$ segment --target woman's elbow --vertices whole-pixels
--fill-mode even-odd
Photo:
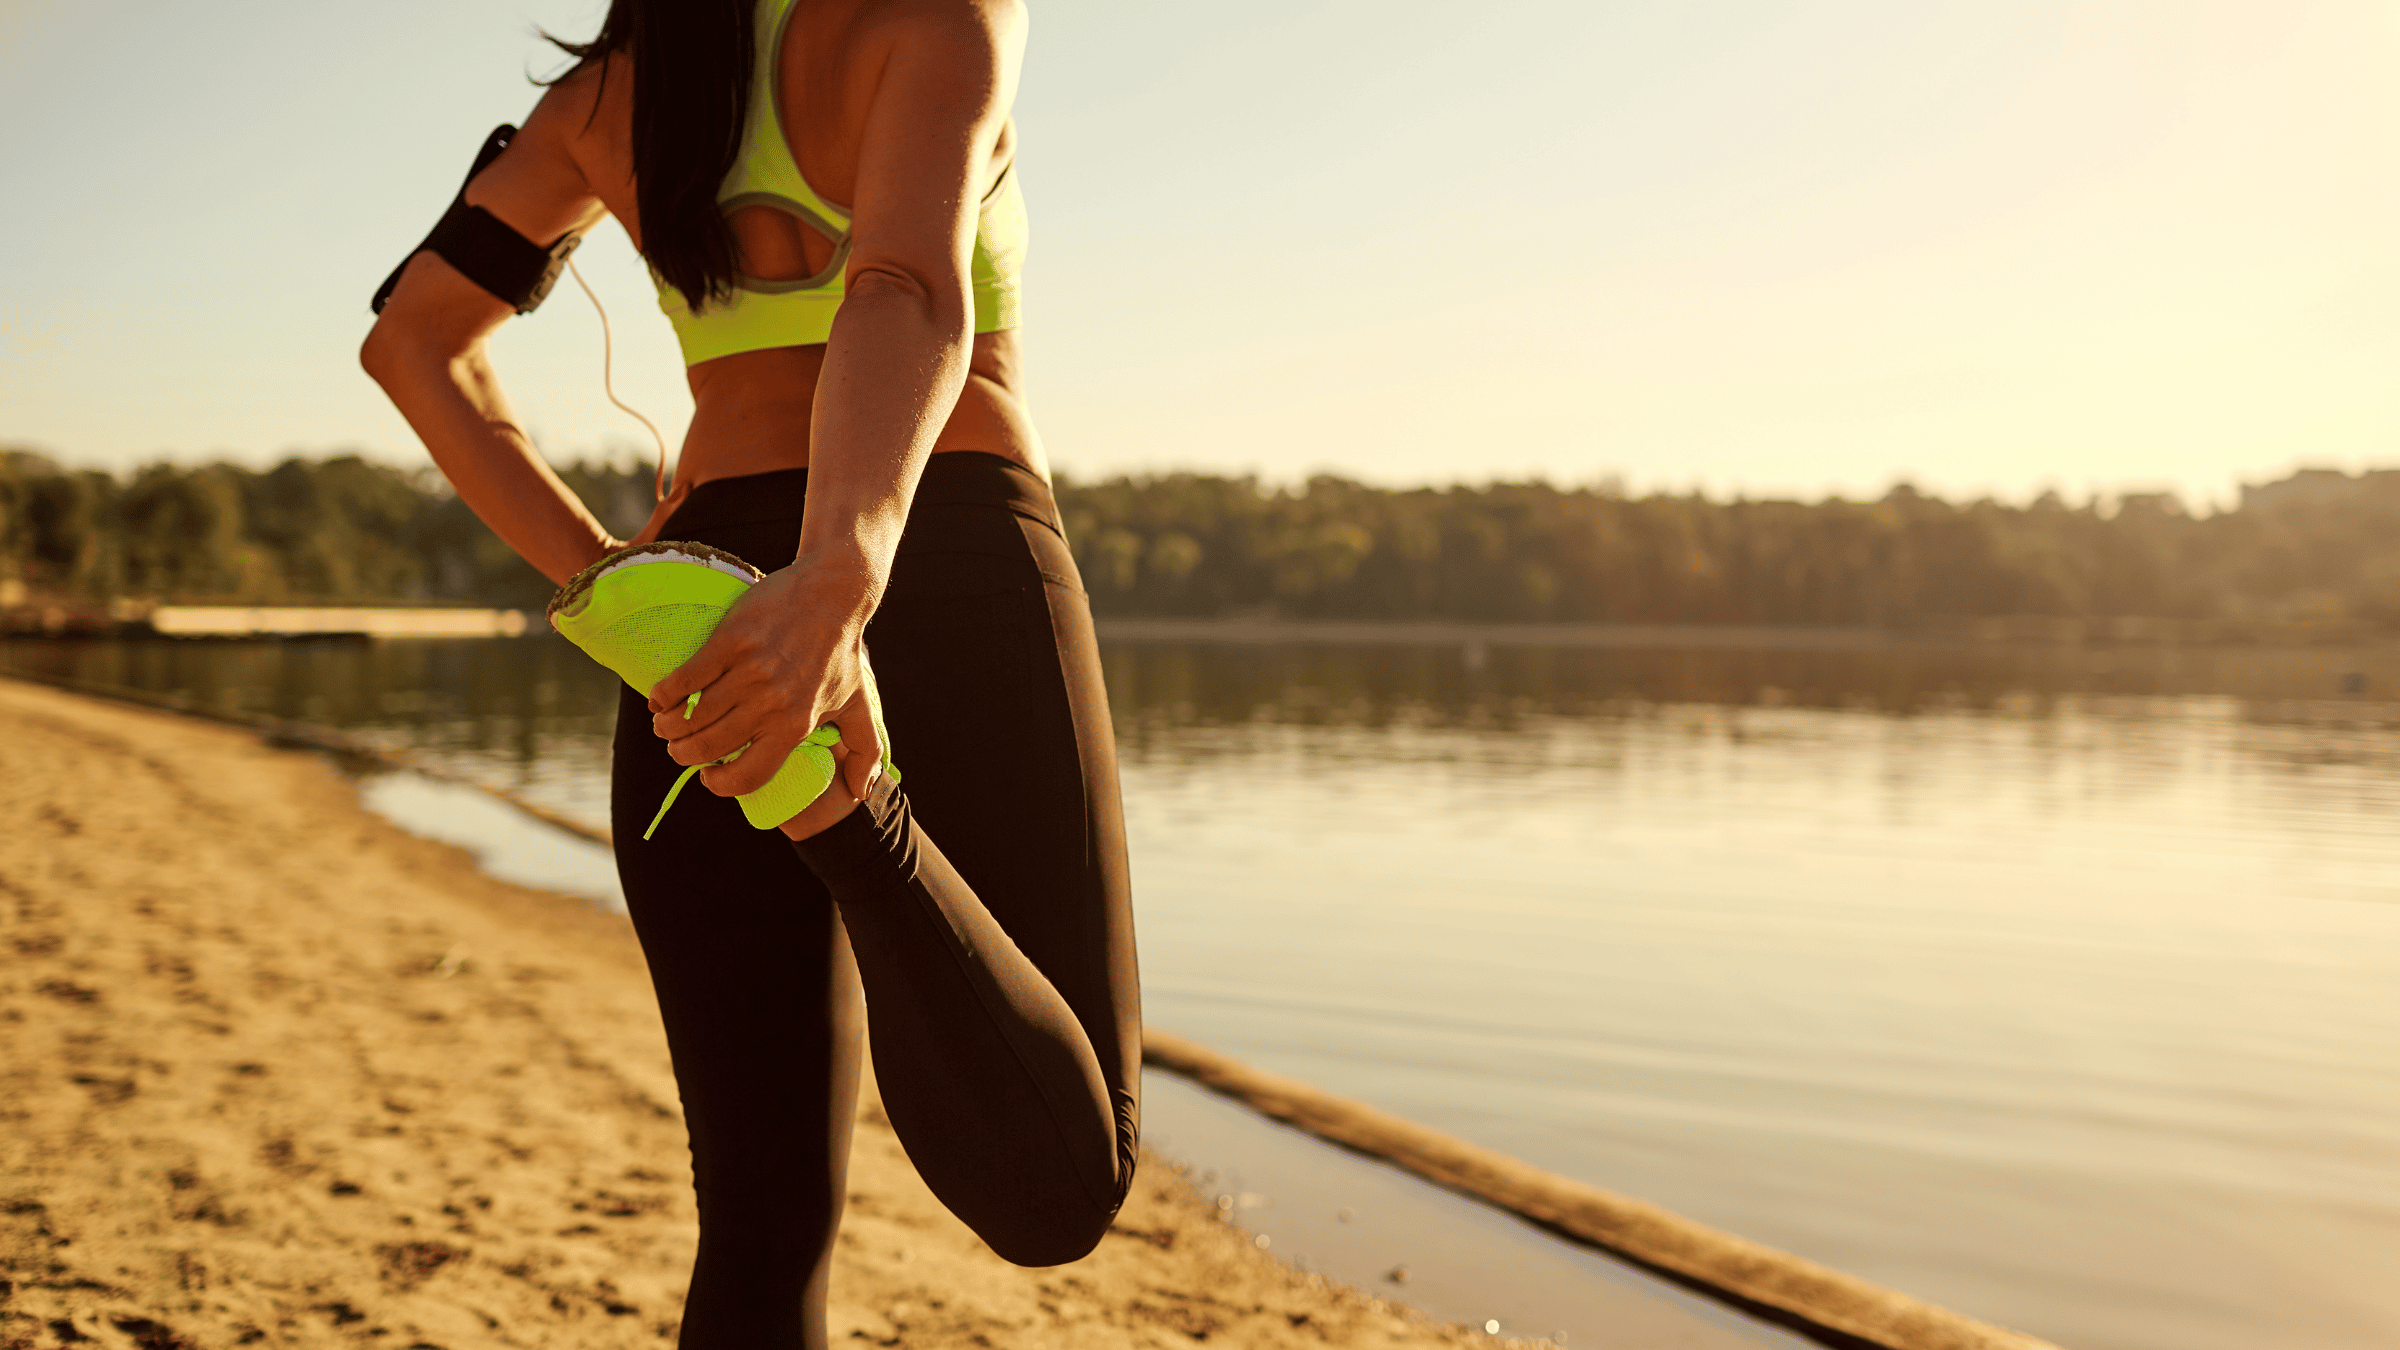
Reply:
[[[389,394],[398,395],[400,390],[449,373],[453,375],[461,358],[473,359],[481,348],[478,341],[445,340],[444,335],[394,316],[388,311],[370,329],[358,353],[362,370]]]
[[[963,274],[941,275],[896,263],[868,262],[853,266],[844,283],[844,304],[861,303],[876,307],[889,306],[908,311],[941,332],[955,332],[964,339],[971,324],[971,297]]]
[[[379,318],[366,335],[359,352],[359,363],[364,372],[379,385],[388,390],[399,377],[406,363],[406,354],[409,345],[399,327],[388,320]]]
[[[370,330],[359,351],[359,363],[362,370],[380,386],[385,384],[385,357],[375,329]]]
[[[1038,1214],[1021,1215],[1006,1225],[992,1225],[976,1230],[993,1252],[1012,1264],[1029,1268],[1057,1267],[1080,1260],[1096,1249],[1114,1222],[1115,1212],[1084,1211],[1072,1204],[1048,1217]]]

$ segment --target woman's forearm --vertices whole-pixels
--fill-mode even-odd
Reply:
[[[834,325],[818,384],[811,425],[809,476],[799,557],[830,603],[842,607],[862,626],[882,595],[918,476],[966,381],[972,339],[964,285],[931,287],[886,271],[855,274]]]
[[[455,356],[444,355],[436,345],[412,350],[396,338],[379,345],[371,339],[361,361],[397,406],[462,499],[489,528],[552,581],[562,584],[603,555],[616,541],[534,450],[496,381],[480,343]]]
[[[870,710],[864,632],[879,605],[922,466],[965,381],[971,341],[964,283],[930,287],[880,268],[854,270],[819,372],[810,425],[808,475],[799,545],[793,564],[773,572],[743,595],[693,658],[650,691],[654,727],[686,765],[710,765],[701,780],[721,796],[745,793],[764,783],[800,737],[830,721],[841,728],[848,799],[862,800],[882,755],[881,732]],[[687,697],[710,690],[715,712],[692,722]],[[768,753],[718,763],[748,745]]]

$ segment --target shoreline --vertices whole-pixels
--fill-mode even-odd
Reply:
[[[682,1120],[646,976],[627,921],[580,900],[489,878],[465,851],[417,838],[366,810],[337,766],[240,730],[0,679],[0,887],[0,1110],[11,1145],[0,1161],[0,1346],[204,1350],[243,1345],[422,1347],[651,1347],[673,1343],[695,1232]],[[832,1339],[902,1346],[1037,1345],[1071,1350],[1227,1344],[1393,1350],[1506,1343],[1282,1265],[1218,1215],[1182,1175],[1150,1156],[1119,1221],[1095,1253],[1071,1267],[1027,1271],[1001,1263],[925,1191],[870,1095],[862,1101],[832,1303]]]
[[[1146,1037],[1145,1060],[1252,1111],[1530,1222],[1572,1242],[1598,1249],[1773,1325],[1781,1325],[1822,1344],[1910,1350],[2035,1350],[2048,1344],[1969,1319],[1681,1218],[1652,1206],[1562,1178],[1302,1084],[1252,1069],[1152,1027]],[[201,713],[204,718],[233,724],[265,740],[262,752],[285,746],[324,752],[473,787],[545,824],[603,844],[608,835],[510,794],[442,773],[407,756],[325,728],[246,715]],[[1160,1203],[1180,1202],[1187,1218],[1225,1228],[1187,1182],[1176,1197],[1172,1183],[1149,1198]],[[191,716],[168,701],[119,690],[75,689],[76,694]],[[433,962],[440,979],[449,979],[464,944],[455,944]],[[23,703],[0,678],[0,719]],[[1144,1183],[1171,1172],[1152,1158]],[[879,1117],[870,1095],[863,1115],[870,1127]],[[1345,1290],[1380,1311],[1382,1304],[1357,1290]],[[416,846],[453,854],[457,851],[411,838]],[[0,1345],[35,1344],[10,1340],[0,1325]],[[522,890],[484,877],[485,886]],[[11,1313],[5,1295],[0,1295],[0,1314]],[[1287,1276],[1309,1280],[1287,1267],[1276,1266]]]

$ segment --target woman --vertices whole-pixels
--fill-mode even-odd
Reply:
[[[696,405],[672,491],[634,542],[696,539],[771,570],[652,699],[622,696],[611,795],[621,879],[655,983],[689,1127],[702,1233],[680,1341],[685,1347],[823,1345],[828,1262],[839,1219],[864,1020],[888,1117],[933,1190],[1003,1256],[1026,1265],[1071,1261],[1094,1246],[1127,1191],[1135,1152],[1140,1019],[1114,754],[1090,621],[1020,387],[1016,301],[1023,228],[1010,118],[1025,15],[1009,0],[614,0],[602,30],[455,206],[539,254],[614,213],[652,265],[683,346]],[[517,306],[441,229],[402,269],[361,356],[469,505],[531,563],[562,584],[619,546],[536,456],[485,361],[483,341]],[[764,784],[799,739],[829,721],[843,733],[836,784],[779,832],[752,830],[729,798]],[[711,764],[747,744],[739,760],[703,771],[713,796],[678,804],[647,843],[639,833],[682,766]],[[905,790],[875,770],[882,751],[860,689],[869,650]]]

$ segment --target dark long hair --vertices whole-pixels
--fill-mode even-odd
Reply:
[[[730,294],[737,275],[737,248],[716,196],[738,155],[748,112],[756,51],[755,0],[612,0],[598,35],[585,44],[542,35],[584,65],[617,53],[631,59],[633,70],[633,161],[642,250],[650,265],[698,311]]]

